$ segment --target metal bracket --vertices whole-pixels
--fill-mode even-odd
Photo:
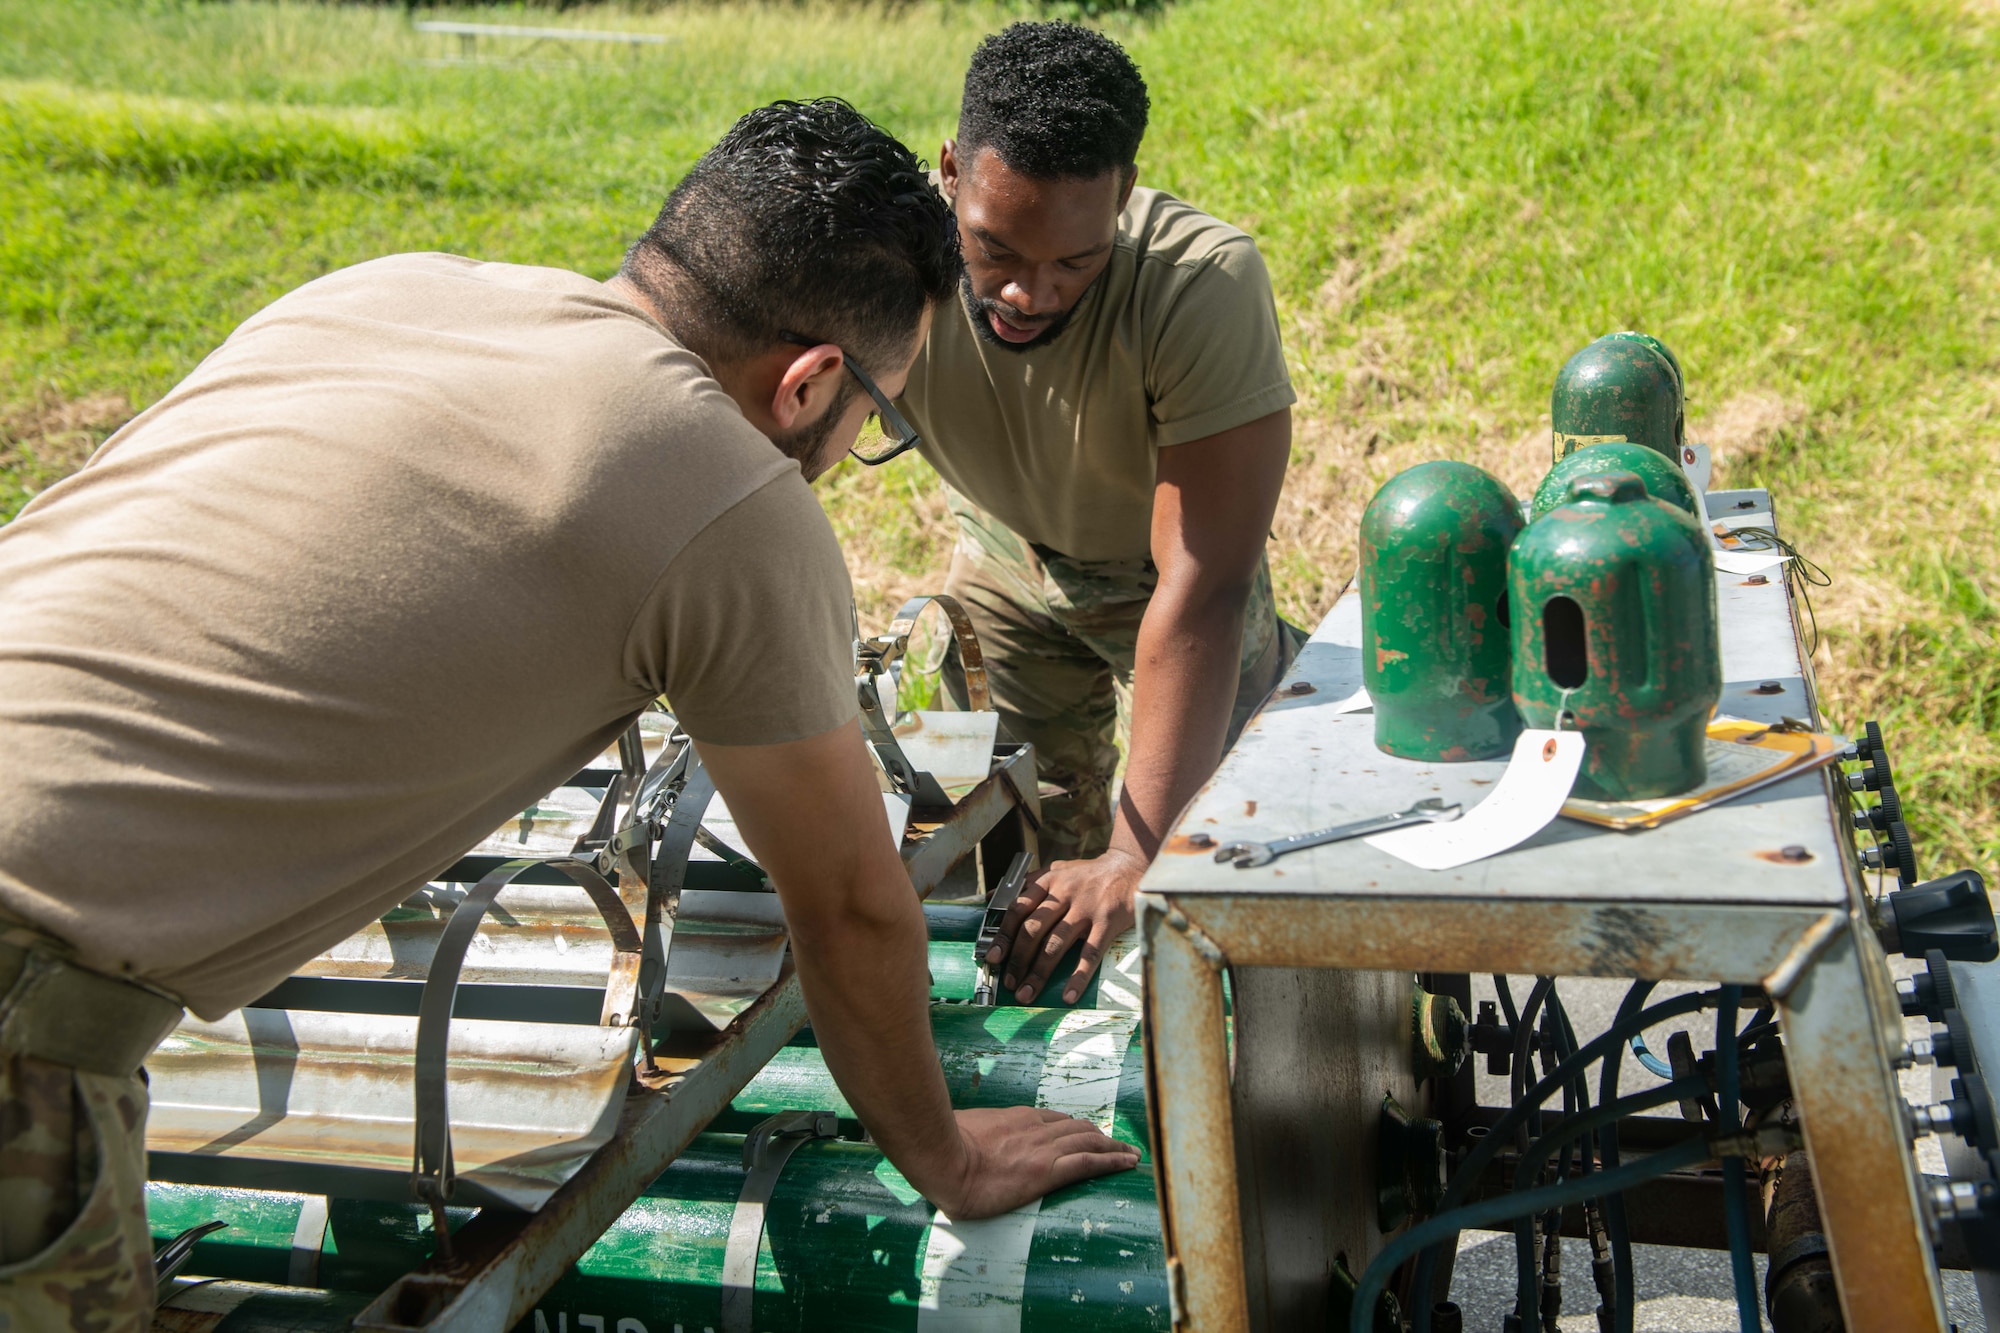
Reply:
[[[1027,850],[1015,855],[1005,875],[989,897],[985,916],[975,945],[976,981],[972,1003],[988,1007],[994,1004],[997,996],[997,977],[985,957],[999,938],[999,928],[1006,914],[1017,901],[1034,860]]]
[[[166,1243],[154,1256],[154,1270],[158,1297],[166,1294],[173,1279],[189,1260],[197,1244],[207,1236],[228,1226],[227,1221],[214,1220],[187,1229]]]
[[[743,1150],[746,1175],[731,1220],[721,1277],[720,1333],[752,1333],[756,1264],[764,1230],[766,1209],[780,1175],[793,1152],[807,1140],[837,1138],[837,1116],[829,1111],[791,1111],[778,1113],[759,1123],[746,1137]]]
[[[949,810],[953,804],[932,775],[918,771],[905,755],[893,731],[892,718],[882,702],[877,679],[905,657],[916,621],[932,602],[946,615],[966,685],[968,711],[983,712],[991,709],[990,690],[976,633],[961,603],[949,596],[939,593],[908,599],[885,634],[864,639],[856,632],[854,651],[857,695],[863,732],[895,791],[910,798],[914,807]]]

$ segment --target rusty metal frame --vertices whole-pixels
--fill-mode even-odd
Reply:
[[[1246,875],[1209,866],[1218,840],[1269,836],[1276,808],[1287,822],[1324,812],[1304,800],[1319,747],[1341,754],[1313,795],[1321,805],[1355,791],[1379,802],[1386,787],[1458,792],[1466,778],[1353,762],[1362,747],[1336,748],[1340,718],[1306,723],[1297,712],[1349,696],[1362,680],[1357,614],[1345,603],[1330,615],[1232,757],[1190,808],[1142,887],[1137,909],[1145,955],[1149,1093],[1176,1329],[1250,1329],[1259,1307],[1245,1264],[1256,1259],[1240,1148],[1229,1043],[1221,1003],[1224,970],[1240,967],[1589,976],[1758,984],[1775,999],[1848,1329],[1856,1333],[1940,1333],[1948,1326],[1894,1062],[1903,1044],[1901,1019],[1853,844],[1848,792],[1832,769],[1705,817],[1719,835],[1671,825],[1646,845],[1665,891],[1633,894],[1617,878],[1649,867],[1626,856],[1596,869],[1572,831],[1552,830],[1534,859],[1499,858],[1459,879],[1377,886],[1399,872],[1346,843]],[[1726,712],[1777,724],[1785,714],[1820,718],[1796,599],[1786,586],[1781,607],[1725,579],[1724,640]],[[1692,867],[1702,838],[1757,839],[1773,820],[1810,845],[1811,878],[1772,879],[1754,866],[1712,877]],[[1775,507],[1766,491],[1711,493],[1716,500]],[[1737,852],[1770,858],[1753,839]]]
[[[1141,893],[1137,905],[1145,950],[1150,1114],[1159,1169],[1176,1328],[1208,1331],[1250,1328],[1222,990],[1222,969],[1236,965],[1586,975],[1742,982],[1767,987],[1780,1004],[1795,1095],[1800,1106],[1849,1329],[1856,1333],[1910,1333],[1947,1327],[1892,1061],[1902,1035],[1886,967],[1860,911],[1476,899],[1437,901],[1414,932],[1407,903],[1365,898],[1235,897]],[[1859,1079],[1879,1084],[1880,1096],[1841,1096]],[[1161,1069],[1172,1069],[1172,1095],[1155,1096]]]

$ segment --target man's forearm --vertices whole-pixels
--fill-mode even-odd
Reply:
[[[1167,833],[1169,824],[1213,772],[1221,756],[1238,685],[1241,638],[1249,585],[1231,582],[1208,587],[1172,588],[1162,581],[1142,622],[1135,665],[1130,749],[1111,846],[1150,862]]]
[[[828,1066],[871,1136],[919,1190],[929,1195],[951,1183],[964,1168],[962,1148],[934,1046],[930,1023],[925,920],[906,877],[898,873],[882,894],[863,891],[864,903],[845,911],[788,910],[797,964],[815,1037]]]

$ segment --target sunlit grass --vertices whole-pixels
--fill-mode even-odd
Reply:
[[[1643,327],[1669,340],[1688,369],[1692,433],[1714,444],[1723,480],[1774,487],[1785,527],[1836,581],[1819,595],[1819,679],[1836,722],[1885,721],[1926,875],[2000,855],[2000,517],[1992,475],[2000,451],[2000,18],[1990,3],[1610,3],[1185,0],[1155,19],[1118,21],[1155,97],[1141,174],[1256,232],[1274,274],[1304,406],[1273,559],[1284,609],[1310,624],[1348,579],[1358,511],[1381,480],[1426,457],[1468,457],[1527,492],[1546,460],[1547,386],[1570,351],[1610,328]],[[743,109],[775,97],[842,93],[931,158],[951,124],[966,55],[1007,12],[962,5],[697,4],[435,14],[641,30],[670,36],[665,47],[494,49],[539,64],[432,65],[457,48],[413,32],[400,6],[0,2],[0,515],[68,468],[121,414],[158,396],[240,320],[277,294],[330,268],[396,250],[437,248],[606,275],[677,174]],[[872,473],[846,468],[821,485],[873,619],[940,577],[950,542],[934,481],[914,458]]]

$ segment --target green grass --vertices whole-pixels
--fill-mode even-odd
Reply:
[[[1723,478],[1777,489],[1782,521],[1836,582],[1818,596],[1821,684],[1836,722],[1885,721],[1927,874],[2000,855],[2000,531],[1992,475],[2000,446],[2000,10],[1976,3],[1642,3],[1185,0],[1152,18],[1114,20],[1151,82],[1156,110],[1141,173],[1258,234],[1275,275],[1304,408],[1273,560],[1287,611],[1313,619],[1352,571],[1354,522],[1376,484],[1421,458],[1464,456],[1525,491],[1545,464],[1547,385],[1569,352],[1609,328],[1644,327],[1672,343],[1689,373],[1693,433],[1715,444]],[[285,289],[338,265],[399,249],[438,248],[606,274],[673,179],[738,112],[771,97],[840,92],[931,156],[951,121],[965,56],[1004,11],[927,2],[887,8],[741,4],[534,12],[533,21],[649,29],[675,38],[635,60],[609,50],[551,66],[438,67],[397,8],[0,0],[0,515],[73,464],[120,413],[154,399],[242,318]],[[873,615],[940,574],[949,542],[933,482],[914,461],[824,486]]]

